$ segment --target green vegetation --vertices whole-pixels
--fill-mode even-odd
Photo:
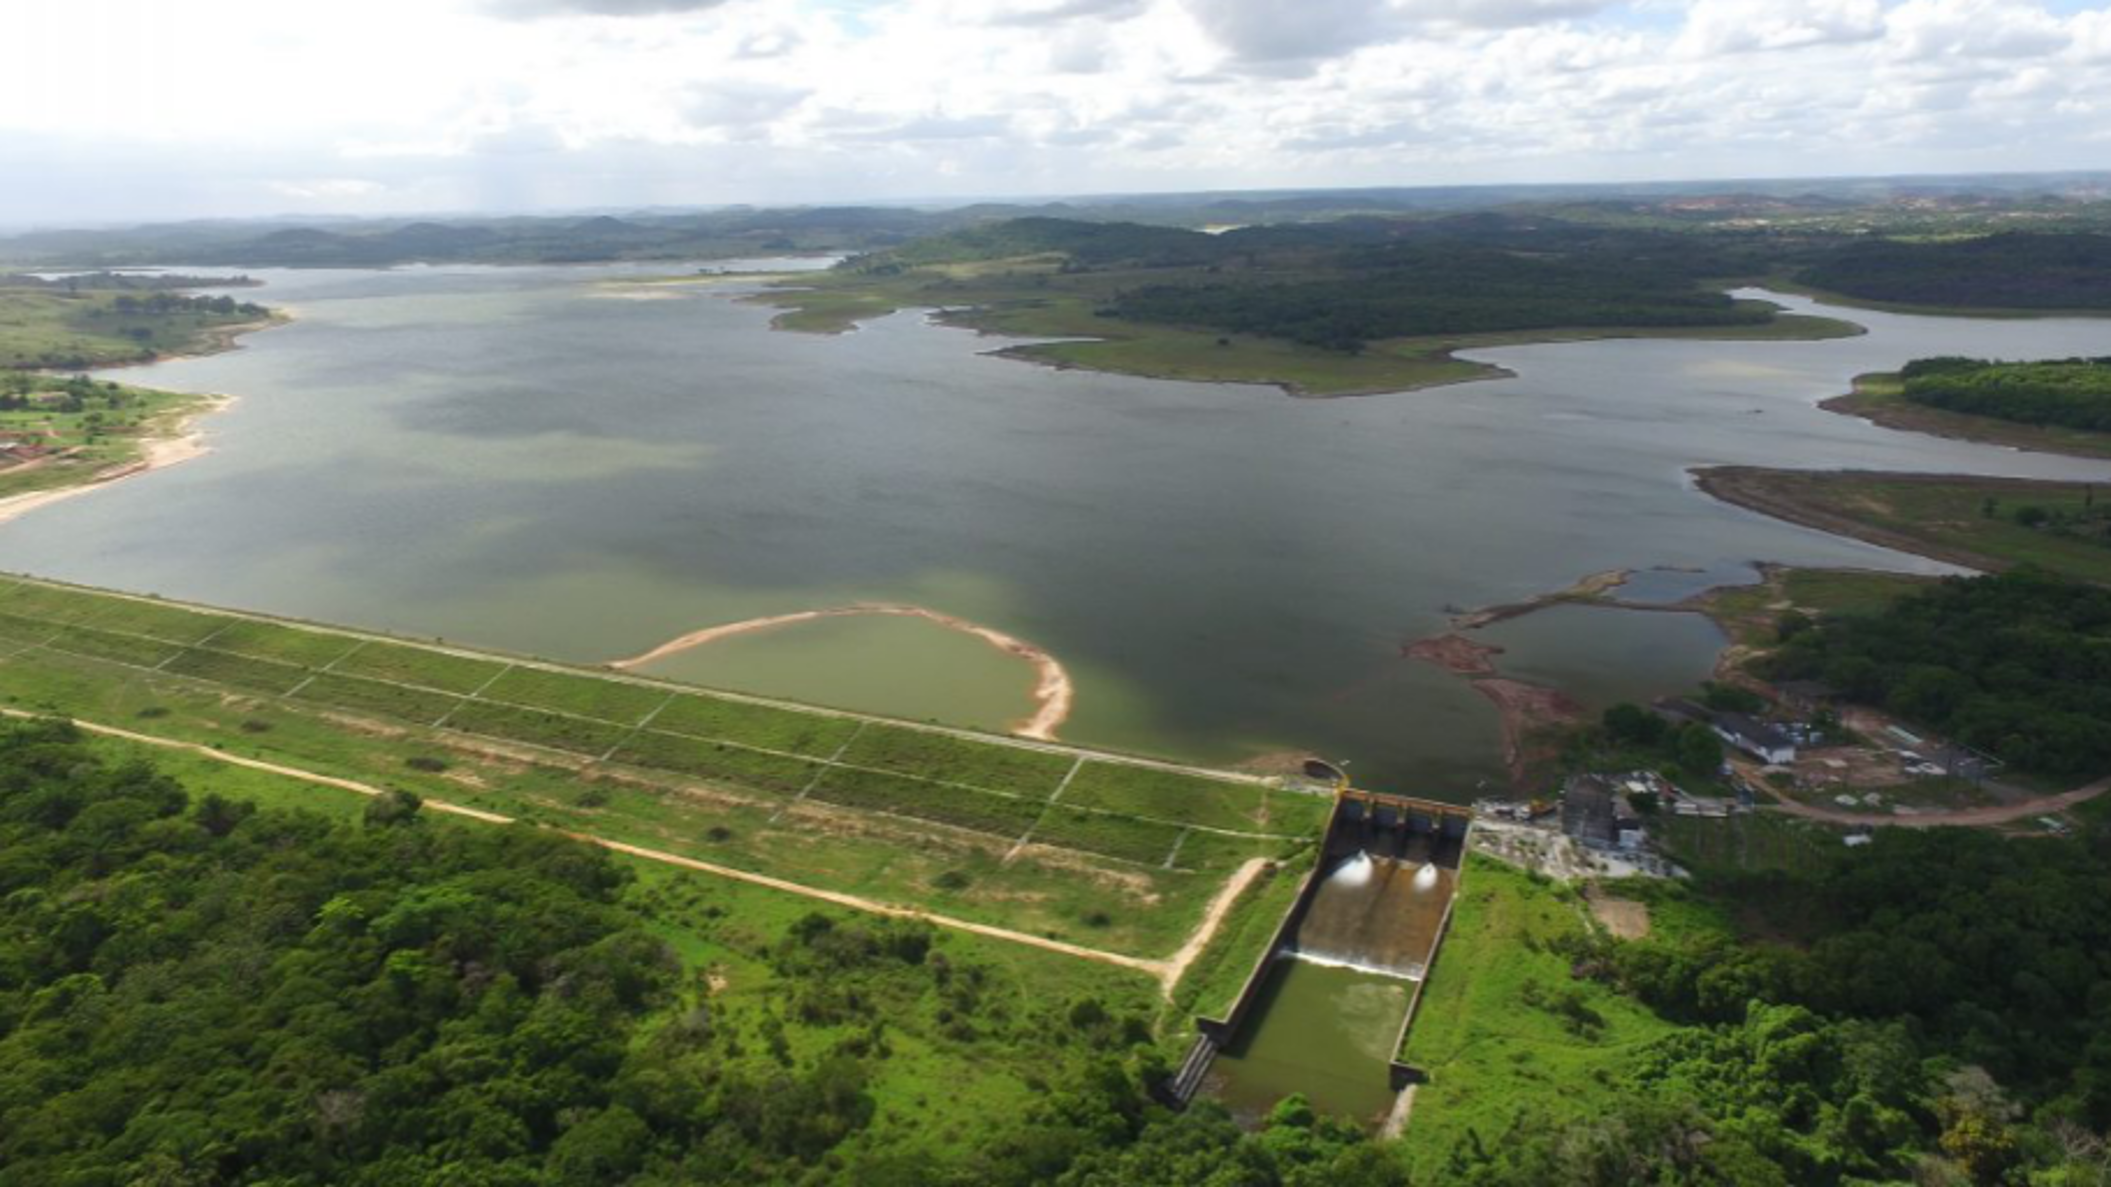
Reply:
[[[667,690],[528,667],[515,667],[505,672],[480,694],[490,699],[624,724],[637,724],[670,699]]]
[[[1080,770],[1064,791],[1064,804],[1145,815],[1159,819],[1235,831],[1257,832],[1269,829],[1268,789],[1257,784],[1231,785],[1175,771],[1152,768],[1094,764]],[[1323,809],[1326,802],[1316,797],[1304,797]]]
[[[142,461],[144,442],[171,434],[178,423],[210,406],[210,397],[148,390],[76,375],[67,379],[27,372],[0,373],[0,497],[87,483]],[[0,310],[4,310],[5,290],[0,290]],[[0,342],[4,342],[4,321],[0,321]]]
[[[2025,772],[2069,780],[2088,780],[2111,773],[2111,591],[2026,569],[1988,578],[1953,579],[1899,600],[1877,615],[1826,617],[1792,633],[1763,665],[1776,678],[1820,678],[1859,703],[1875,705],[1965,744],[1986,750]]]
[[[161,355],[201,351],[224,338],[229,328],[258,322],[270,316],[267,309],[227,297],[192,297],[164,290],[142,294],[94,285],[92,277],[45,283],[30,277],[0,277],[0,368],[78,369],[147,360]]]
[[[1193,962],[1171,993],[1167,1016],[1183,1028],[1194,1017],[1225,1018],[1262,956],[1269,951],[1277,932],[1301,888],[1308,863],[1301,860],[1271,863],[1248,885],[1228,911],[1214,940]]]
[[[1868,373],[1856,377],[1851,393],[1824,401],[1821,407],[1893,429],[2010,446],[2018,449],[2093,457],[2111,457],[2111,434],[2050,424],[2038,424],[1950,410],[1906,398],[1904,381],[1898,373]]]
[[[854,259],[825,275],[800,277],[760,299],[787,310],[776,323],[785,329],[833,331],[904,307],[941,307],[952,322],[991,332],[1083,340],[1014,348],[1007,354],[1047,363],[1170,378],[1271,383],[1319,395],[1399,390],[1498,374],[1494,368],[1455,359],[1453,349],[1515,342],[1656,334],[1752,337],[1824,337],[1858,332],[1855,327],[1821,318],[1784,318],[1766,303],[1734,301],[1704,281],[1763,268],[1743,246],[1661,231],[1605,228],[1540,218],[1485,215],[1411,220],[1361,219],[1245,227],[1214,236],[1174,227],[1027,217],[963,230]]]
[[[1864,614],[1878,612],[1902,596],[1926,585],[1929,579],[1913,575],[1861,570],[1811,569],[1771,566],[1764,568],[1758,584],[1722,587],[1708,592],[1700,603],[1704,611],[1727,631],[1739,646],[1762,647],[1777,642],[1779,621],[1790,613],[1808,618],[1829,614]]]
[[[2111,236],[2095,233],[2005,233],[1953,239],[1923,240],[1876,238],[1847,244],[1797,274],[1798,282],[1851,297],[1892,304],[1946,308],[2050,311],[2111,309]]]
[[[838,767],[828,769],[810,792],[812,798],[839,805],[882,811],[1009,839],[1023,835],[1043,813],[1044,807],[1036,802],[963,788],[937,788],[925,781],[863,769]]]
[[[1955,357],[1940,357],[1910,361],[1899,371],[1903,397],[1916,403],[1957,413],[2040,426],[2052,426],[2100,433],[2111,432],[2111,359],[2078,358],[2033,362],[2001,362]]]
[[[1267,1130],[1247,1136],[1209,1105],[1175,1118],[1149,1103],[1145,1087],[1164,1070],[1150,1030],[1151,986],[1135,975],[993,941],[824,909],[781,893],[639,865],[535,830],[429,820],[413,797],[317,799],[314,812],[288,809],[297,792],[267,775],[163,755],[160,773],[124,743],[85,740],[61,723],[0,726],[0,1046],[0,1183],[107,1182],[658,1184],[900,1183],[971,1184],[1201,1182],[1229,1167],[1254,1187],[1398,1184],[1398,1176],[1358,1134],[1288,1105]]]
[[[1407,1052],[1432,1078],[1418,1089],[1404,1154],[1417,1181],[1507,1187],[1546,1184],[1788,1184],[1830,1187],[1883,1182],[2089,1185],[2106,1183],[2097,1136],[2111,1121],[2100,999],[2111,982],[2093,956],[2105,939],[2101,914],[2077,909],[2111,884],[2102,820],[2091,819],[2082,838],[2016,842],[1976,830],[1884,830],[1864,849],[1812,848],[1797,868],[1750,874],[1714,868],[1686,887],[1622,883],[1611,890],[1651,905],[1649,937],[1622,942],[1592,928],[1571,890],[1479,859],[1468,867],[1451,936],[1428,984]]]
[[[1623,1094],[1618,1075],[1637,1066],[1647,1045],[1672,1033],[1676,1027],[1606,986],[1573,978],[1566,949],[1589,934],[1575,893],[1494,861],[1475,860],[1463,871],[1452,926],[1422,996],[1402,1057],[1428,1074],[1429,1083],[1418,1088],[1405,1151],[1417,1182],[1461,1182],[1440,1173],[1458,1150],[1484,1138],[1489,1147],[1521,1111],[1545,1125],[1601,1115],[1615,1106]]]
[[[999,748],[953,736],[922,731],[880,727],[861,730],[840,755],[840,762],[874,768],[1045,800],[1079,762],[1075,755],[1013,747]]]
[[[1094,783],[1131,765],[1056,748],[947,734],[835,714],[766,705],[615,676],[490,659],[32,582],[17,582],[0,593],[0,636],[14,643],[0,663],[0,696],[16,706],[92,720],[797,881],[1135,955],[1160,957],[1182,944],[1225,877],[1247,857],[1283,853],[1316,835],[1324,801],[1196,775],[1150,785],[1169,799],[1166,820],[1231,816],[1259,837],[1227,837],[1155,821],[1149,794],[1134,794],[1122,810],[1045,812],[1048,795],[1074,765]],[[223,638],[252,652],[301,657],[318,667],[219,650]],[[570,712],[496,700],[501,692],[591,712]],[[648,729],[633,726],[639,713],[665,702]],[[1251,823],[1255,803],[1269,806],[1264,824]],[[860,749],[830,765],[854,735]],[[434,686],[485,690],[475,699]],[[1036,844],[1012,852],[1031,827]]]
[[[614,760],[626,764],[670,771],[706,780],[722,781],[766,793],[795,795],[806,789],[822,769],[815,763],[778,754],[754,750],[726,743],[648,730],[638,730],[614,752]]]
[[[504,671],[507,665],[493,660],[477,659],[421,647],[369,640],[366,644],[337,663],[332,671],[462,694],[474,693]]]
[[[1794,522],[1986,571],[2028,564],[2090,582],[2111,583],[2111,523],[2099,503],[2111,498],[2111,490],[2100,494],[2096,484],[1946,475],[1764,470],[1744,467],[1714,467],[1696,472],[1702,488],[1718,498]]]

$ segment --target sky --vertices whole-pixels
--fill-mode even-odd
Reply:
[[[0,222],[20,226],[269,215],[497,212],[1246,189],[2111,169],[2111,0],[1021,0],[0,0]]]

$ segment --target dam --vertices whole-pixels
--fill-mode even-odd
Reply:
[[[1317,1110],[1377,1126],[1390,1112],[1400,1089],[1420,1076],[1398,1059],[1419,995],[1448,927],[1471,822],[1471,811],[1455,805],[1347,788],[1339,790],[1318,860],[1269,946],[1225,1017],[1198,1019],[1199,1037],[1173,1087],[1181,1099],[1206,1091],[1247,1122],[1259,1121],[1284,1096],[1301,1092]]]

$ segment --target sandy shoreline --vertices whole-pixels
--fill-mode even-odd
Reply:
[[[58,501],[100,490],[123,480],[199,458],[211,450],[199,421],[234,404],[237,398],[222,393],[205,396],[197,407],[174,418],[170,432],[142,440],[139,460],[98,471],[74,485],[24,492],[0,499],[0,524],[5,524]]]
[[[677,637],[636,656],[610,662],[611,667],[626,670],[734,636],[833,617],[884,615],[920,618],[975,637],[1034,666],[1036,674],[1034,697],[1038,708],[1030,717],[1014,726],[1013,732],[1022,737],[1051,742],[1069,715],[1074,701],[1074,686],[1065,668],[1041,647],[998,630],[928,608],[900,603],[858,603],[845,606],[762,617],[700,629]]]

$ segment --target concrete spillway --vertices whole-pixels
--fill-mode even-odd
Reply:
[[[1215,1057],[1206,1077],[1192,1077],[1243,1117],[1258,1120],[1284,1095],[1301,1092],[1320,1110],[1376,1124],[1388,1111],[1407,1070],[1395,1061],[1412,1008],[1448,924],[1470,817],[1462,808],[1346,790],[1338,799],[1319,862],[1264,960],[1227,1018],[1202,1023]]]
[[[1375,858],[1360,852],[1340,861],[1319,887],[1293,939],[1293,952],[1298,958],[1418,981],[1425,973],[1445,913],[1452,899],[1457,871],[1430,864],[1418,865],[1391,858]]]

